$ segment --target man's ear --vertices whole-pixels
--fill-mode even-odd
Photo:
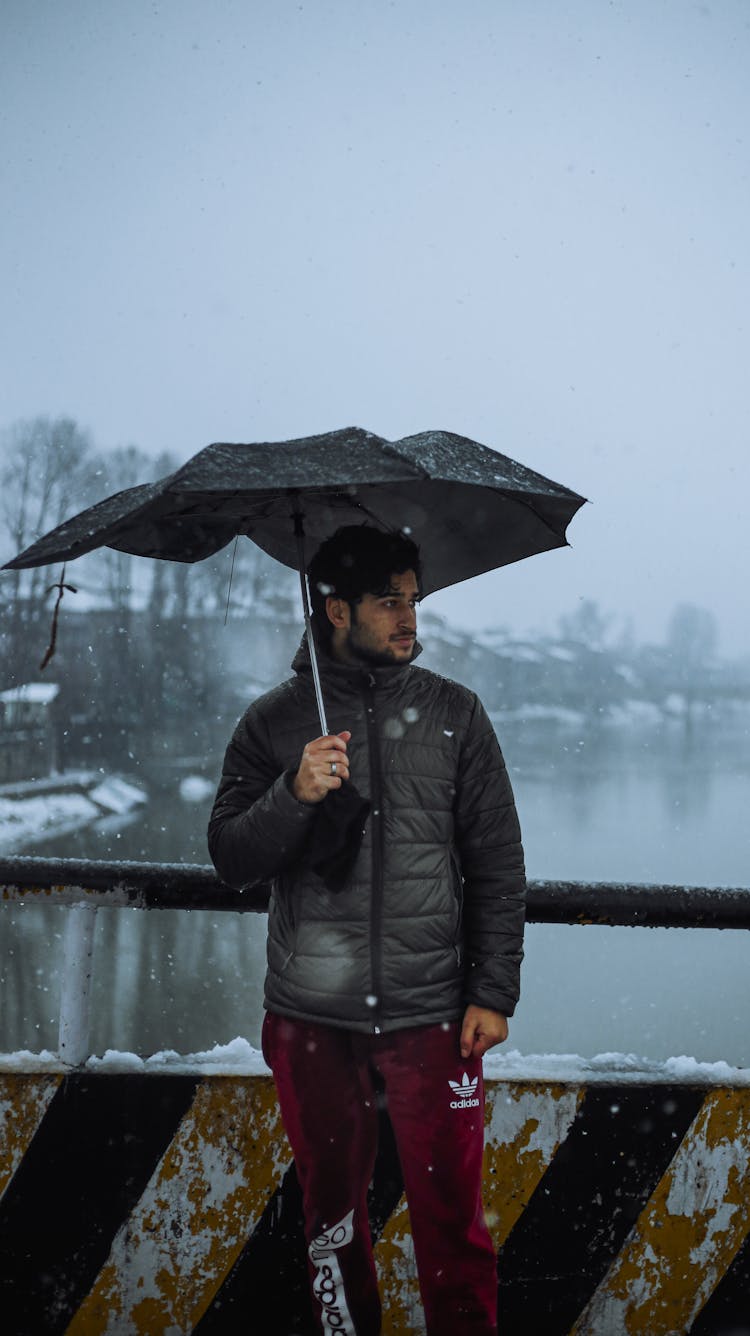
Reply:
[[[335,629],[346,629],[350,628],[351,612],[348,602],[343,598],[336,596],[327,596],[325,605],[327,617]]]

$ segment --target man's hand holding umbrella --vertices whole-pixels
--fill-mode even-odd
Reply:
[[[292,790],[298,801],[311,804],[322,802],[331,791],[341,788],[344,781],[349,779],[349,768],[347,752],[347,744],[351,737],[351,732],[344,731],[337,735],[321,736],[308,743],[303,750],[299,768],[292,783]]]

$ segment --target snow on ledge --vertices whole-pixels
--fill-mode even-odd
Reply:
[[[609,1052],[586,1058],[573,1054],[524,1055],[516,1050],[487,1054],[484,1060],[484,1073],[487,1081],[499,1080],[596,1085],[627,1084],[677,1084],[707,1086],[750,1086],[750,1067],[734,1067],[724,1061],[704,1062],[684,1055],[659,1061],[632,1054]]]
[[[723,1061],[702,1062],[687,1056],[672,1057],[660,1062],[631,1054],[605,1053],[589,1058],[571,1054],[524,1055],[516,1050],[487,1055],[484,1064],[485,1078],[491,1082],[504,1081],[585,1085],[642,1084],[679,1084],[695,1086],[750,1087],[750,1067],[736,1068]],[[225,1076],[266,1076],[270,1074],[260,1051],[238,1036],[230,1042],[205,1051],[187,1054],[166,1050],[144,1058],[133,1053],[108,1050],[101,1056],[91,1056],[85,1064],[85,1070],[92,1073],[185,1074]],[[70,1070],[56,1055],[46,1050],[36,1053],[24,1050],[0,1056],[0,1074],[63,1072]]]

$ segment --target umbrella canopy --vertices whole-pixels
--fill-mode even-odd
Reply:
[[[164,480],[123,490],[71,518],[6,564],[11,569],[68,561],[101,546],[150,557],[196,562],[220,550],[236,535],[246,535],[281,563],[297,569],[300,551],[293,518],[300,514],[311,550],[342,525],[368,522],[380,528],[406,531],[422,549],[424,595],[537,553],[566,545],[565,529],[585,498],[481,444],[447,431],[429,431],[391,442],[359,428],[346,429],[285,442],[209,445]]]

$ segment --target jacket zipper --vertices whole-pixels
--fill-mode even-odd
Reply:
[[[375,708],[375,677],[370,674],[366,680],[365,697],[372,809],[371,814],[372,846],[372,885],[370,925],[372,985],[375,1000],[374,1007],[373,1029],[375,1034],[381,1033],[382,942],[383,878],[383,792],[382,771]]]

